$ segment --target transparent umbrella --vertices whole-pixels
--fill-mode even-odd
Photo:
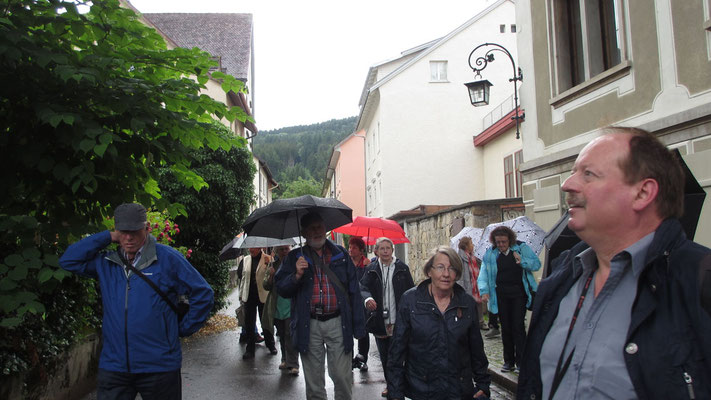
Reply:
[[[481,228],[469,227],[464,227],[460,232],[450,239],[450,245],[453,249],[458,250],[459,243],[462,238],[466,236],[470,238],[475,246],[479,241],[485,229]]]
[[[483,259],[485,253],[492,245],[489,240],[490,233],[495,228],[502,225],[511,228],[517,235],[517,240],[524,242],[538,255],[543,248],[544,240],[546,233],[542,228],[526,216],[522,216],[514,219],[488,225],[485,229],[478,243],[475,243],[475,256],[479,259]]]
[[[247,248],[259,248],[272,247],[286,245],[294,245],[299,242],[301,238],[298,237],[282,239],[256,236],[251,236],[244,233],[241,233],[226,245],[224,246],[219,255],[219,259],[223,261],[236,258],[240,255],[240,250]]]

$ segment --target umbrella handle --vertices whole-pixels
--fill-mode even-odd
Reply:
[[[299,235],[299,244],[301,249],[303,249],[302,238],[302,234],[300,228],[299,210],[297,208],[296,212],[297,228]],[[301,251],[302,256],[303,255],[303,251]]]

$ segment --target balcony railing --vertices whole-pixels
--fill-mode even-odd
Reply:
[[[483,117],[482,122],[482,132],[500,120],[509,113],[515,108],[514,98],[513,94],[497,106],[489,113]]]

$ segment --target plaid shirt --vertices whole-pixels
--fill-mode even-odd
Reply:
[[[338,305],[335,290],[328,277],[325,271],[320,268],[317,261],[315,259],[314,262],[315,267],[314,282],[310,310],[313,315],[315,312],[315,305],[319,303],[323,304],[323,314],[330,314],[338,311]],[[321,259],[325,264],[330,264],[331,258],[330,250],[326,247],[324,247],[323,256]],[[312,254],[317,256],[315,252]]]

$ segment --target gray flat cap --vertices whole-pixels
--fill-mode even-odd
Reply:
[[[143,229],[146,227],[146,209],[141,204],[133,203],[125,203],[120,205],[116,208],[114,213],[115,225],[115,230],[126,231],[135,231]]]

